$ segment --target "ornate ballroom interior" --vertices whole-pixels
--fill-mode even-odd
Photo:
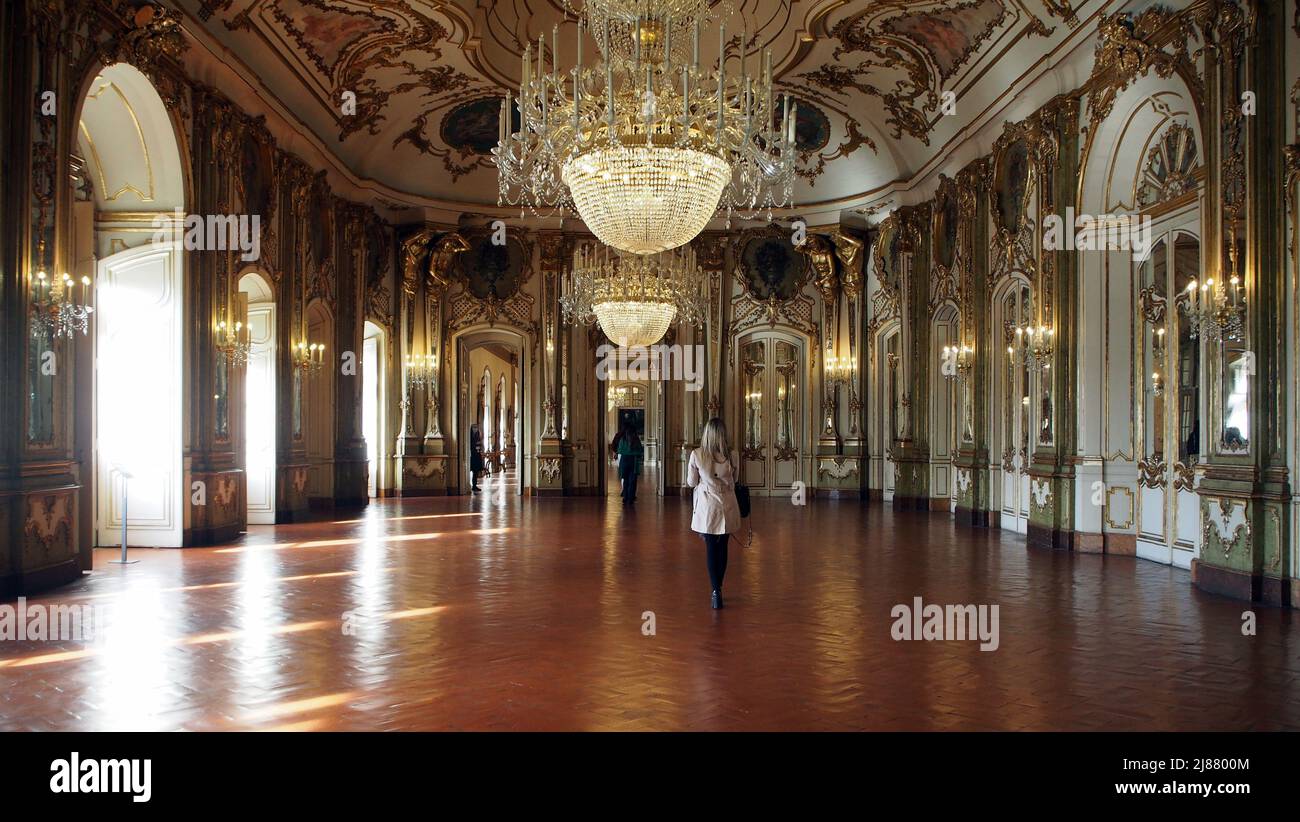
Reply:
[[[870,702],[864,671],[907,682],[917,674],[888,636],[888,604],[918,596],[1005,603],[1002,651],[1005,676],[1032,684],[1055,675],[1012,631],[1089,633],[1095,615],[1136,627],[1108,649],[1078,644],[1080,676],[1134,684],[1179,664],[1161,645],[1181,637],[1225,658],[1243,608],[1257,608],[1273,637],[1260,677],[1296,682],[1296,642],[1279,618],[1300,599],[1300,412],[1300,225],[1300,9],[1294,0],[891,0],[519,0],[8,0],[0,11],[0,423],[0,598],[58,603],[91,596],[148,601],[172,628],[145,687],[161,695],[174,654],[230,623],[276,635],[271,677],[289,701],[319,697],[331,710],[303,715],[240,713],[244,672],[212,670],[213,704],[171,694],[173,713],[128,700],[76,727],[883,727],[824,694],[841,678]],[[710,613],[702,545],[690,528],[689,459],[711,417],[725,421],[754,502],[746,548],[732,547],[727,612]],[[909,702],[888,728],[1093,727],[1114,693],[1101,687],[1085,710],[1005,685],[987,705],[936,686],[946,719]],[[1230,713],[1211,708],[1259,683],[1224,662],[1197,693],[1159,694],[1133,722],[1139,727],[1296,727],[1300,717],[1287,689]],[[716,710],[687,696],[690,671],[715,664],[717,619],[773,631],[801,673],[763,692],[730,667],[707,686],[772,711]],[[502,675],[505,635],[537,616],[554,630],[521,666],[540,707],[528,716],[455,696],[455,686]],[[423,642],[464,669],[435,675],[403,663],[376,675],[337,637],[339,614],[362,602],[382,615],[368,626],[381,648]],[[698,353],[698,382],[599,368],[615,320],[636,324],[643,341]],[[111,674],[97,662],[5,642],[0,667],[36,687],[57,665],[69,681],[63,715]],[[646,446],[636,509],[621,506],[608,443],[629,419]],[[668,297],[620,301],[605,291],[637,258],[657,267],[650,276]],[[437,676],[449,695],[435,710],[414,698],[380,717],[364,695],[419,687]],[[661,645],[639,652],[608,632],[658,607]],[[643,201],[636,162],[659,151],[685,163]],[[351,659],[324,684],[283,678],[295,659]],[[34,703],[0,709],[1,727],[65,727]],[[651,682],[674,708],[620,691],[618,676]],[[471,423],[482,435],[482,489],[471,488]],[[631,306],[668,307],[653,334]]]

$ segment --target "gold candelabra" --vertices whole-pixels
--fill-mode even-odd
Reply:
[[[326,345],[301,341],[293,348],[293,367],[306,374],[315,374],[323,367],[325,346]]]
[[[1034,372],[1050,370],[1054,349],[1054,329],[1046,325],[1028,326],[1015,328],[1015,344],[1010,350],[1014,359],[1019,358]]]
[[[1211,278],[1200,284],[1194,280],[1187,287],[1187,299],[1180,302],[1189,319],[1191,338],[1203,336],[1210,341],[1225,339],[1233,341],[1241,340],[1244,332],[1246,303],[1241,293],[1240,279],[1235,275],[1230,278],[1227,286]]]
[[[436,379],[437,365],[437,356],[432,354],[408,356],[406,363],[406,370],[408,382],[411,387],[419,389],[432,385]]]
[[[228,365],[241,366],[247,363],[251,348],[250,329],[241,321],[232,321],[228,318],[217,322],[215,329],[214,342],[215,348],[225,359]]]
[[[75,291],[77,284],[70,275],[64,273],[61,278],[50,281],[43,269],[37,271],[33,281],[33,292],[31,298],[32,310],[35,318],[34,329],[45,329],[55,337],[71,337],[76,333],[87,334],[90,316],[94,310],[90,303],[90,277],[82,276],[80,283],[81,289],[79,295]]]

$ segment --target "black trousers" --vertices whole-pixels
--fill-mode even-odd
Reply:
[[[712,589],[717,591],[721,589],[727,565],[729,534],[703,534],[706,550],[707,565]]]
[[[634,455],[620,455],[618,474],[622,483],[621,496],[625,502],[635,500],[638,480],[637,465],[638,458]]]

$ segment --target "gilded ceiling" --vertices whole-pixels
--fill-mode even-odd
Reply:
[[[387,188],[394,199],[473,207],[496,203],[496,175],[487,152],[496,140],[498,103],[505,88],[518,85],[522,47],[566,20],[562,0],[446,0],[180,0],[193,26],[203,26],[357,175]],[[729,64],[737,59],[742,23],[747,29],[749,51],[770,46],[778,87],[795,95],[800,107],[796,128],[801,154],[796,203],[843,203],[911,176],[1077,24],[1071,5],[1055,0],[734,0],[727,21]],[[559,36],[560,65],[573,62],[576,32],[571,15]],[[702,59],[716,64],[718,49],[716,36],[703,38]]]

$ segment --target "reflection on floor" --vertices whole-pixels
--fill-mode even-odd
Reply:
[[[634,510],[602,498],[536,499],[490,495],[377,502],[361,515],[327,523],[257,528],[236,544],[217,548],[131,552],[139,565],[109,566],[114,551],[97,551],[97,572],[75,585],[28,601],[26,607],[88,605],[104,629],[98,642],[0,642],[0,729],[1041,729],[1300,728],[1300,644],[1291,612],[1258,609],[1258,636],[1241,635],[1243,605],[1194,590],[1185,571],[1132,559],[1027,550],[1020,536],[958,527],[939,514],[893,514],[877,506],[821,502],[800,508],[780,500],[755,499],[753,544],[732,549],[725,611],[710,611],[702,545],[689,530],[689,500],[646,496]],[[1000,648],[983,653],[975,642],[904,642],[891,639],[891,608],[920,596],[926,604],[999,604]]]

